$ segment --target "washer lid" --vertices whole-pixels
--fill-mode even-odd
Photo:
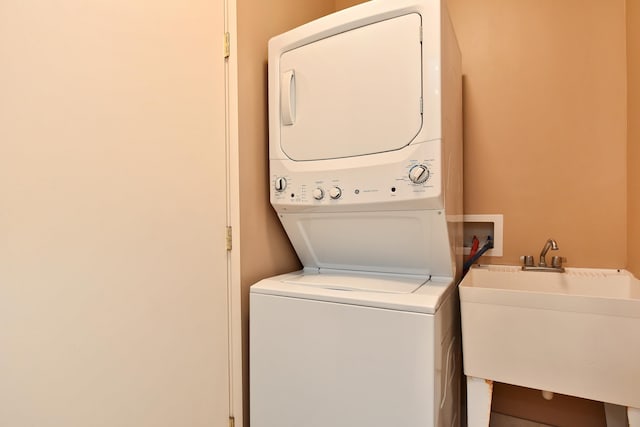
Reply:
[[[309,269],[304,271],[291,273],[265,279],[251,286],[250,291],[251,298],[264,296],[271,297],[297,298],[328,303],[335,303],[379,308],[429,314],[434,314],[449,293],[456,289],[452,278],[416,276],[414,279],[404,275],[388,275],[376,273],[343,272],[319,273],[317,269]],[[363,287],[367,289],[359,289],[355,287]],[[390,284],[397,281],[396,285]]]
[[[315,275],[307,274],[282,281],[287,284],[306,286],[343,291],[358,291],[383,293],[406,294],[413,292],[428,281],[428,277],[418,276],[397,276],[365,274],[323,273]]]
[[[417,12],[385,20],[333,35],[283,53],[279,59],[279,94],[270,94],[280,97],[279,109],[280,141],[281,149],[290,159],[302,161],[351,157],[400,149],[412,142],[422,128],[422,70],[421,17]]]

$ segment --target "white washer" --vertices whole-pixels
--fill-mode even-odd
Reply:
[[[460,345],[456,283],[462,262],[462,146],[460,54],[444,3],[439,0],[379,0],[367,2],[304,25],[272,39],[269,44],[269,118],[271,202],[305,270],[267,279],[250,287],[250,418],[252,427],[446,427],[459,425]]]
[[[419,277],[373,274],[315,273],[307,271],[288,274],[264,280],[252,287],[250,298],[251,426],[256,427],[385,427],[394,426],[413,427],[458,425],[460,365],[456,294],[450,281],[426,280]]]

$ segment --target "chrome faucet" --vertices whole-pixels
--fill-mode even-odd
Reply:
[[[552,262],[550,266],[546,263],[546,255],[549,250],[559,250],[556,240],[549,238],[545,243],[540,253],[538,266],[534,266],[533,256],[524,256],[520,258],[523,260],[522,270],[533,271],[562,272],[566,271],[562,265],[562,263],[567,259],[557,256],[552,257]]]
[[[539,266],[541,267],[545,267],[547,266],[546,259],[546,255],[550,248],[552,250],[557,250],[559,249],[557,243],[554,239],[549,238],[546,242],[540,254],[539,262]]]

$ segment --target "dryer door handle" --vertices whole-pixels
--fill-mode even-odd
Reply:
[[[294,124],[296,111],[296,95],[295,70],[289,70],[281,74],[280,85],[280,98],[281,118],[283,126],[289,126]]]

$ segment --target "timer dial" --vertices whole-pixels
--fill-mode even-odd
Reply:
[[[275,190],[279,192],[283,192],[286,188],[287,186],[287,182],[286,178],[282,177],[277,177],[274,182],[274,186]]]
[[[409,177],[412,182],[418,184],[424,183],[428,179],[430,175],[429,169],[424,164],[419,164],[412,167],[409,172]]]

